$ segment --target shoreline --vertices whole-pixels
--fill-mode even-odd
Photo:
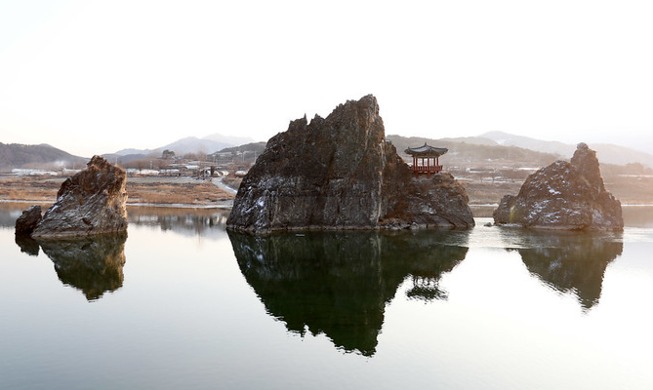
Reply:
[[[127,197],[127,207],[154,207],[177,208],[213,208],[220,209],[231,208],[236,190],[223,183],[221,179],[217,178],[213,180],[199,180],[187,177],[166,178],[129,178],[126,185]],[[37,178],[9,177],[0,177],[0,204],[16,204],[39,205],[48,207],[56,202],[57,194],[64,179],[44,177]]]
[[[193,209],[232,209],[231,201],[225,201],[229,204],[200,204],[192,203],[194,204],[186,203],[153,203],[141,202],[127,203],[126,207],[141,207],[164,208]],[[53,201],[39,200],[29,200],[7,199],[0,199],[0,204],[13,204],[30,206],[33,205],[46,205],[49,207],[54,203]]]
[[[232,205],[223,204],[223,205],[218,204],[218,205],[207,204],[203,205],[197,204],[176,204],[154,203],[146,203],[138,202],[136,203],[127,203],[126,207],[133,207],[138,208],[138,207],[161,208],[167,208],[174,209],[172,208],[181,209],[211,209],[230,210],[232,207]]]
[[[233,199],[222,200],[217,203],[168,203],[146,202],[127,202],[126,206],[129,208],[155,208],[178,209],[207,209],[230,210],[233,205]],[[37,205],[50,207],[55,202],[48,200],[8,199],[0,199],[0,204],[24,205],[28,207],[33,205]],[[468,204],[474,214],[492,211],[498,207],[498,204]],[[622,208],[640,208],[653,207],[653,202],[649,203],[631,203],[621,204]],[[473,215],[477,217],[480,215]]]
[[[237,190],[223,182],[221,177],[208,180],[200,180],[188,177],[130,177],[127,183],[127,208],[139,208],[225,210],[231,210]],[[56,200],[56,194],[64,179],[47,177],[24,177],[0,176],[0,205],[39,205],[49,208]],[[495,201],[501,198],[501,194],[515,192],[517,188],[493,185],[489,183],[469,183],[467,190],[470,200],[468,204],[474,217],[491,217],[499,203]],[[653,203],[648,196],[631,194],[622,201],[621,208],[630,209],[653,207]]]

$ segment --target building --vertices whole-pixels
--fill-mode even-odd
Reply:
[[[433,174],[441,172],[443,167],[439,163],[439,157],[448,152],[448,148],[441,148],[430,146],[425,143],[423,146],[415,147],[410,147],[404,151],[413,157],[412,169],[414,174]]]

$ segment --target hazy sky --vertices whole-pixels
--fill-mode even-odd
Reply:
[[[607,141],[631,145],[652,152],[653,146],[653,1],[407,1],[188,1],[108,1],[0,0],[0,143],[47,143],[77,155],[89,156],[129,147],[154,148],[187,136],[204,136],[214,133],[245,136],[262,141],[287,128],[288,122],[305,114],[327,116],[337,104],[371,93],[378,98],[387,134],[439,137],[474,136],[493,129],[569,143]]]

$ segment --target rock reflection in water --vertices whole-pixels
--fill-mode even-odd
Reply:
[[[38,242],[28,236],[16,235],[15,237],[15,241],[18,246],[22,252],[27,254],[31,256],[38,256],[40,249]]]
[[[195,209],[163,208],[137,207],[129,209],[128,220],[130,224],[134,225],[158,227],[163,231],[173,231],[177,233],[191,235],[197,235],[201,236],[216,228],[224,228],[228,215],[228,211],[219,209]]]
[[[56,272],[61,282],[81,290],[89,301],[97,300],[106,292],[114,291],[122,287],[124,277],[123,272],[125,261],[124,246],[127,236],[126,234],[115,234],[75,240],[40,241],[39,243],[44,253],[53,261]]]
[[[451,242],[451,234],[457,235],[466,244],[467,232],[441,232],[425,231],[416,233],[404,232],[395,234],[339,232],[273,235],[264,237],[228,232],[241,271],[266,307],[269,314],[285,322],[287,330],[304,335],[307,330],[314,335],[324,333],[338,347],[346,351],[356,351],[369,357],[375,353],[378,335],[383,325],[385,305],[394,297],[400,284],[409,276],[413,281],[413,288],[408,292],[408,296],[427,300],[446,297],[446,293],[439,289],[438,282],[442,273],[450,271],[466,256],[467,248],[443,242]]]
[[[621,255],[624,246],[617,234],[558,232],[550,232],[526,231],[518,236],[517,242],[522,260],[531,274],[535,275],[547,285],[554,289],[563,293],[571,293],[575,295],[584,309],[589,309],[597,304],[601,295],[604,273],[609,263]]]

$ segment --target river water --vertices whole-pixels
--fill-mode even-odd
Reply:
[[[255,237],[225,232],[225,213],[210,211],[131,208],[128,237],[56,243],[15,242],[13,223],[21,211],[13,205],[0,206],[0,388],[5,389],[371,389],[424,388],[467,389],[653,389],[653,209],[641,207],[625,209],[627,227],[623,233],[545,233],[485,226],[489,219],[477,219],[477,227],[470,231],[373,233],[310,233]]]

